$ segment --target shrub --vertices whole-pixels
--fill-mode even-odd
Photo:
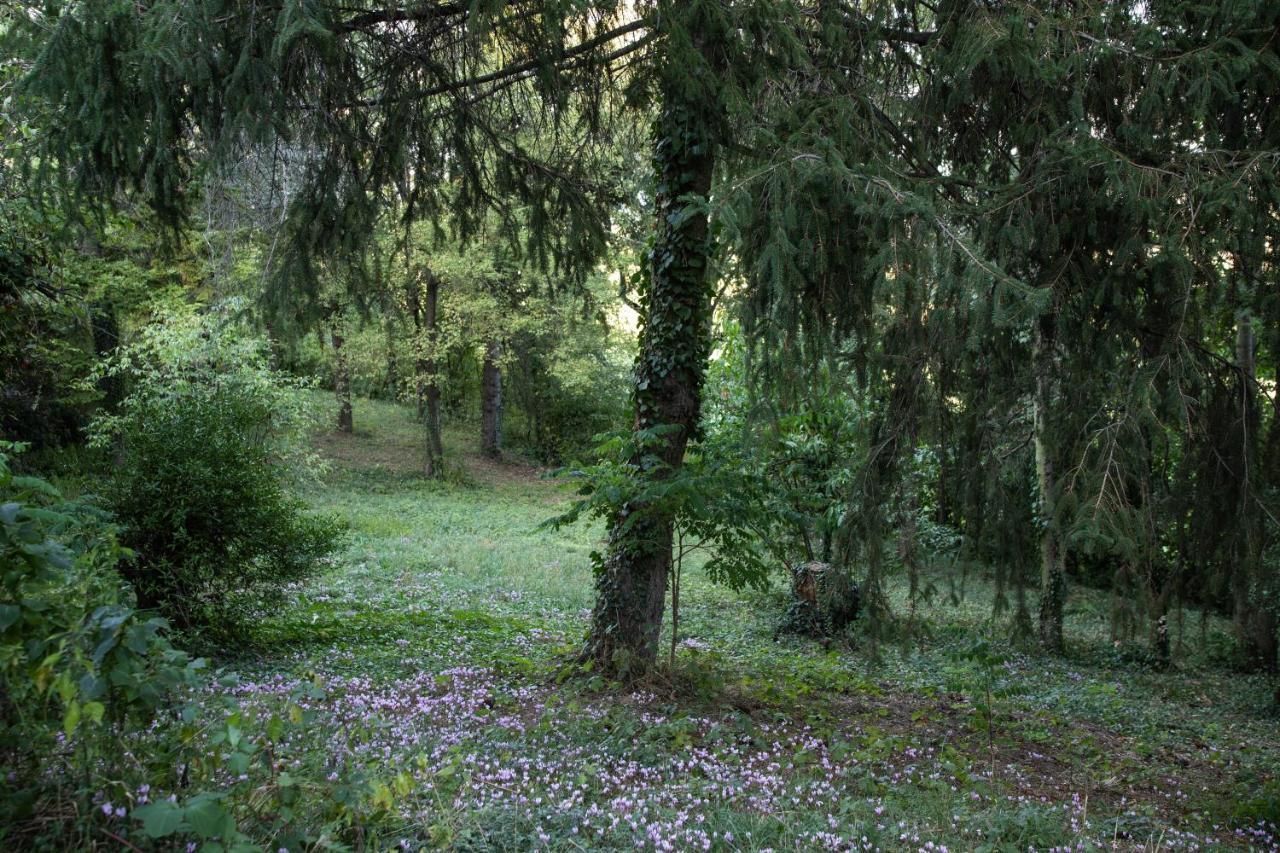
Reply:
[[[283,586],[310,573],[336,547],[340,533],[334,520],[307,515],[301,502],[290,495],[288,479],[311,467],[304,442],[313,417],[299,383],[269,368],[260,343],[238,334],[224,315],[175,314],[150,327],[106,369],[126,376],[131,387],[117,414],[102,418],[95,424],[96,441],[113,447],[117,463],[109,488],[111,504],[122,527],[122,541],[138,553],[125,572],[143,606],[158,608],[180,626],[226,633],[240,618],[277,598]]]
[[[0,441],[0,751],[12,773],[6,780],[6,807],[17,819],[30,799],[23,793],[38,791],[41,760],[62,737],[87,746],[109,723],[151,716],[169,697],[173,688],[191,682],[200,664],[172,647],[163,635],[164,619],[136,611],[115,568],[129,554],[117,541],[115,528],[92,500],[69,501],[43,479],[13,475],[8,461],[22,446]],[[66,752],[66,761],[83,763],[82,774],[105,767],[102,754],[83,749]]]

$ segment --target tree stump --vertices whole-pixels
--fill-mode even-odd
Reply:
[[[848,574],[826,563],[811,561],[789,567],[792,583],[792,600],[775,635],[785,632],[820,638],[832,637],[838,634],[859,615],[861,604],[859,588]]]

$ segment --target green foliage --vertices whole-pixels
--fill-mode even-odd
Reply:
[[[615,304],[607,278],[591,274],[571,288],[557,276],[531,269],[491,234],[486,242],[469,246],[437,245],[430,249],[430,268],[441,280],[440,330],[434,348],[424,347],[424,340],[409,341],[417,352],[430,348],[443,363],[439,381],[445,405],[452,417],[469,420],[482,408],[479,378],[487,345],[497,341],[504,356],[497,362],[502,375],[504,432],[506,446],[544,463],[559,464],[590,451],[593,436],[620,427],[627,413],[626,388],[632,341],[607,310]]]
[[[515,330],[511,337],[511,356],[505,368],[512,417],[508,443],[543,463],[560,464],[589,452],[595,436],[618,428],[627,418],[628,340],[598,320],[575,317],[571,305],[538,314],[529,313],[534,322]]]
[[[678,469],[669,469],[658,454],[665,445],[665,437],[678,427],[666,425],[606,436],[596,449],[597,463],[560,472],[579,482],[578,498],[567,511],[546,523],[556,529],[590,516],[611,523],[623,535],[653,516],[672,516],[679,536],[690,540],[684,552],[706,551],[705,571],[712,580],[734,589],[766,587],[773,566],[761,544],[767,527],[764,502],[765,484],[742,465],[742,458],[712,447],[694,446]],[[604,556],[597,551],[591,556],[597,572],[603,571]]]
[[[102,416],[94,425],[96,442],[118,458],[109,486],[110,502],[123,529],[122,540],[138,554],[125,572],[144,605],[158,607],[182,627],[202,627],[226,634],[234,629],[231,623],[269,604],[287,584],[309,575],[335,549],[339,536],[336,521],[310,516],[288,490],[289,479],[304,476],[310,460],[302,443],[313,420],[300,384],[269,369],[259,343],[238,333],[224,317],[188,313],[169,316],[149,328],[104,369],[131,382],[118,414]]]
[[[0,398],[0,433],[26,439],[44,446],[63,443],[76,438],[87,404],[94,396],[93,389],[77,382],[91,369],[92,349],[86,306],[73,296],[62,292],[47,268],[47,261],[34,253],[29,234],[15,233],[8,206],[0,204],[0,216],[8,219],[8,225],[0,230],[0,386],[5,389]]]
[[[44,448],[78,443],[96,404],[115,405],[113,383],[89,381],[97,356],[107,356],[119,341],[122,325],[167,297],[178,295],[195,280],[195,265],[186,245],[160,258],[154,222],[130,208],[88,226],[42,209],[30,199],[30,187],[22,182],[20,172],[37,130],[20,108],[7,83],[12,67],[0,68],[0,385],[0,434]]]
[[[9,461],[23,446],[0,441],[0,725],[0,752],[9,771],[1,803],[15,821],[28,817],[41,788],[44,759],[60,742],[74,745],[66,759],[81,781],[118,768],[119,751],[108,745],[121,724],[142,725],[169,702],[179,688],[193,684],[203,663],[172,647],[165,636],[165,620],[135,608],[117,569],[133,555],[117,542],[116,531],[104,511],[88,499],[70,500],[43,479],[13,474]]]
[[[4,600],[0,608],[0,657],[5,687],[5,723],[20,725],[62,714],[64,732],[70,736],[83,716],[100,723],[107,709],[120,718],[138,709],[153,710],[192,671],[184,654],[171,648],[162,635],[164,620],[134,610],[116,569],[134,556],[117,542],[116,529],[105,512],[89,499],[66,500],[54,486],[36,477],[14,475],[9,460],[23,445],[0,443],[0,485],[5,499],[0,506]]]
[[[836,558],[836,535],[848,511],[864,466],[863,417],[856,395],[826,366],[814,370],[803,387],[797,387],[791,401],[762,400],[750,383],[747,348],[738,323],[727,323],[718,339],[718,354],[709,367],[706,410],[703,417],[704,443],[722,454],[736,451],[755,478],[769,486],[759,494],[763,504],[758,514],[768,525],[761,539],[781,568],[807,561],[829,562]]]
[[[79,290],[60,278],[50,227],[24,199],[10,166],[25,154],[27,137],[35,131],[0,111],[0,389],[0,435],[42,444],[56,444],[75,437],[88,395],[76,382],[88,371],[92,355],[87,318]],[[9,69],[0,67],[0,98],[5,91]]]
[[[509,444],[536,460],[549,464],[559,464],[589,452],[593,437],[616,426],[626,418],[626,394],[616,382],[609,382],[593,359],[575,362],[555,364],[550,371],[534,379],[532,387],[518,389],[537,409],[522,418],[526,430],[513,431]],[[603,365],[603,370],[612,372],[620,366],[615,363]]]
[[[496,341],[501,348],[502,418],[505,449],[547,464],[559,464],[590,452],[595,435],[618,428],[627,418],[627,386],[633,340],[611,309],[617,308],[612,283],[596,274],[573,287],[515,261],[500,243],[485,242],[461,247],[454,241],[435,241],[420,228],[403,237],[412,242],[410,253],[440,280],[438,327],[433,340],[414,311],[418,298],[411,298],[412,274],[395,256],[380,268],[381,302],[365,315],[347,311],[344,351],[354,395],[397,400],[414,400],[429,380],[439,389],[444,416],[450,422],[473,423],[481,409],[480,378],[486,345]],[[316,378],[323,387],[333,387],[334,358],[326,333],[317,331],[288,342],[283,361],[292,372]],[[427,357],[433,358],[437,373],[430,380],[424,368]]]
[[[203,12],[176,2],[140,9],[95,2],[84,6],[56,6],[37,24],[16,17],[15,31],[44,31],[24,90],[30,99],[69,118],[51,125],[29,167],[41,178],[40,188],[79,209],[109,205],[127,190],[145,197],[168,223],[184,222],[199,196],[186,190],[205,165],[228,166],[254,154],[281,155],[265,171],[288,195],[279,248],[268,261],[285,302],[313,302],[321,285],[317,262],[321,258],[356,260],[370,248],[377,221],[396,205],[408,221],[429,219],[438,227],[447,222],[465,239],[484,229],[490,211],[528,223],[528,229],[504,228],[499,236],[542,268],[553,264],[579,275],[598,259],[608,234],[610,186],[600,175],[613,171],[601,118],[607,106],[599,84],[575,86],[596,58],[577,39],[613,46],[636,27],[618,27],[618,9],[556,2],[499,13],[494,4],[444,6],[421,13],[433,26],[386,27],[397,16],[388,10],[353,10],[334,3],[290,3],[268,10],[223,3]],[[646,42],[636,39],[623,53],[635,52]],[[305,142],[292,132],[306,125]],[[469,107],[456,109],[460,92]]]

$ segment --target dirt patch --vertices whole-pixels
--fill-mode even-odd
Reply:
[[[499,461],[478,453],[466,452],[458,459],[462,462],[469,478],[480,484],[497,487],[517,485],[555,490],[554,482],[546,479],[545,475],[550,469],[536,466],[518,458],[506,454]]]
[[[422,477],[425,465],[424,438],[414,422],[397,420],[388,423],[376,422],[373,430],[359,428],[351,434],[326,431],[314,435],[313,445],[318,453],[338,469],[355,472],[385,472],[397,478]],[[515,489],[551,504],[563,499],[565,491],[563,484],[547,479],[545,475],[549,469],[534,465],[509,453],[496,460],[480,454],[477,441],[470,441],[454,429],[446,433],[446,478],[454,481],[498,490]]]
[[[353,435],[329,431],[317,434],[314,438],[314,447],[322,456],[336,466],[348,470],[370,471],[383,470],[402,475],[418,474],[422,472],[425,460],[422,445],[408,436],[374,434],[358,428]]]

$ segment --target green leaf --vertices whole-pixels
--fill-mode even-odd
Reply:
[[[190,800],[185,807],[186,819],[192,831],[204,839],[229,836],[235,829],[234,821],[220,801],[220,797],[210,794],[200,794]]]
[[[64,713],[63,722],[63,730],[69,738],[77,727],[81,718],[82,710],[79,702],[73,700],[67,706]]]
[[[177,831],[183,822],[183,810],[176,804],[167,800],[161,800],[137,808],[133,812],[133,818],[142,822],[144,833],[150,838],[161,838],[171,835]]]

